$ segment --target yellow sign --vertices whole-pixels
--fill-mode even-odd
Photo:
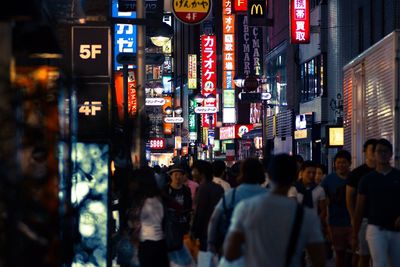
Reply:
[[[173,1],[173,9],[177,12],[207,12],[211,9],[211,4],[209,0],[196,1],[182,0],[178,0]]]
[[[307,129],[302,129],[304,130],[298,130],[294,131],[294,139],[303,139],[307,138]]]
[[[344,144],[344,128],[342,127],[330,127],[329,130],[328,135],[329,133],[329,141],[328,145],[331,146],[343,146]]]
[[[250,14],[253,15],[263,15],[264,13],[264,12],[263,8],[261,4],[252,4],[250,10]]]

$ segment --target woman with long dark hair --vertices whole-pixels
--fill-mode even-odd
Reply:
[[[144,167],[137,171],[135,178],[137,181],[137,188],[134,190],[133,195],[132,207],[130,211],[130,218],[129,222],[132,230],[132,237],[133,241],[138,247],[138,254],[140,265],[142,267],[153,267],[157,266],[161,267],[165,267],[169,266],[169,262],[166,243],[164,238],[163,227],[164,209],[160,190],[155,179],[155,172],[149,167]]]

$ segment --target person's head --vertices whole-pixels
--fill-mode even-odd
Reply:
[[[155,173],[156,173],[160,174],[161,172],[161,167],[159,165],[155,165],[153,168]]]
[[[297,167],[299,170],[304,161],[304,158],[300,155],[298,154],[294,156],[297,164]]]
[[[173,188],[180,188],[183,184],[184,183],[183,178],[184,170],[178,165],[172,165],[169,169],[167,173],[170,177],[171,181],[170,184]]]
[[[194,180],[199,183],[206,182],[211,182],[213,178],[213,171],[212,164],[206,161],[202,160],[198,160],[194,162],[192,166],[192,175]]]
[[[340,176],[347,176],[350,171],[351,161],[351,153],[346,150],[341,150],[337,152],[334,158],[334,165],[336,174]]]
[[[240,166],[239,183],[262,184],[265,180],[264,169],[262,163],[256,158],[247,158],[242,162]]]
[[[212,164],[213,175],[216,177],[223,177],[224,174],[226,169],[226,165],[224,161],[222,160],[214,160]]]
[[[160,195],[160,191],[155,178],[155,174],[153,169],[151,167],[145,166],[136,171],[134,175],[137,179],[137,187],[136,189],[141,196],[145,198],[150,197],[152,197]]]
[[[267,171],[269,178],[275,185],[280,186],[289,186],[296,180],[297,176],[297,163],[294,157],[287,154],[279,154],[272,157],[269,161]]]
[[[370,139],[369,139],[365,142],[363,147],[363,151],[365,154],[365,160],[368,165],[373,165],[375,161],[374,153],[377,141],[379,140],[372,138]]]
[[[320,184],[326,175],[327,173],[327,167],[323,164],[316,164],[316,169],[315,182],[318,184]]]
[[[315,181],[316,168],[316,164],[313,162],[309,160],[305,160],[307,161],[304,161],[300,168],[299,173],[300,171],[300,176],[302,180],[303,183],[307,185],[307,184],[314,183]]]
[[[376,164],[385,165],[390,164],[390,161],[393,154],[393,148],[392,144],[386,139],[382,138],[376,142],[375,153],[374,153]]]

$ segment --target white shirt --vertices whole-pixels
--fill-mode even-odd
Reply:
[[[229,183],[222,179],[218,177],[213,177],[213,180],[212,181],[217,184],[221,186],[224,190],[224,192],[227,192],[231,187]]]
[[[324,189],[319,185],[318,185],[313,189],[312,194],[313,206],[313,210],[318,211],[319,201],[324,200],[326,199],[326,195]],[[292,193],[294,197],[296,197],[298,202],[301,203],[302,203],[304,196],[304,195],[298,192],[297,191],[296,187],[293,187],[293,191]]]
[[[140,235],[140,241],[150,240],[154,241],[158,241],[163,239],[162,223],[163,215],[164,217],[164,212],[162,204],[159,198],[155,197],[147,198],[144,203],[141,211],[140,218],[141,222]]]
[[[229,231],[237,231],[245,234],[245,243],[242,250],[245,262],[244,266],[259,267],[271,266],[276,267],[283,267],[285,263],[287,246],[295,217],[296,202],[289,198],[273,194],[263,194],[252,198],[241,201],[236,207],[233,214]],[[299,266],[304,248],[309,244],[314,243],[323,243],[323,238],[318,217],[310,208],[304,208],[303,219],[297,244],[290,266]]]

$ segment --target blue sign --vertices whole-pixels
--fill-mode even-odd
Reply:
[[[136,53],[137,49],[137,45],[136,40],[137,30],[136,25],[128,24],[115,24],[114,27],[114,70],[120,70],[123,66],[117,62],[116,58],[119,52],[123,52],[132,53]],[[118,12],[118,0],[112,0],[112,16],[120,18],[136,18],[136,12]]]

